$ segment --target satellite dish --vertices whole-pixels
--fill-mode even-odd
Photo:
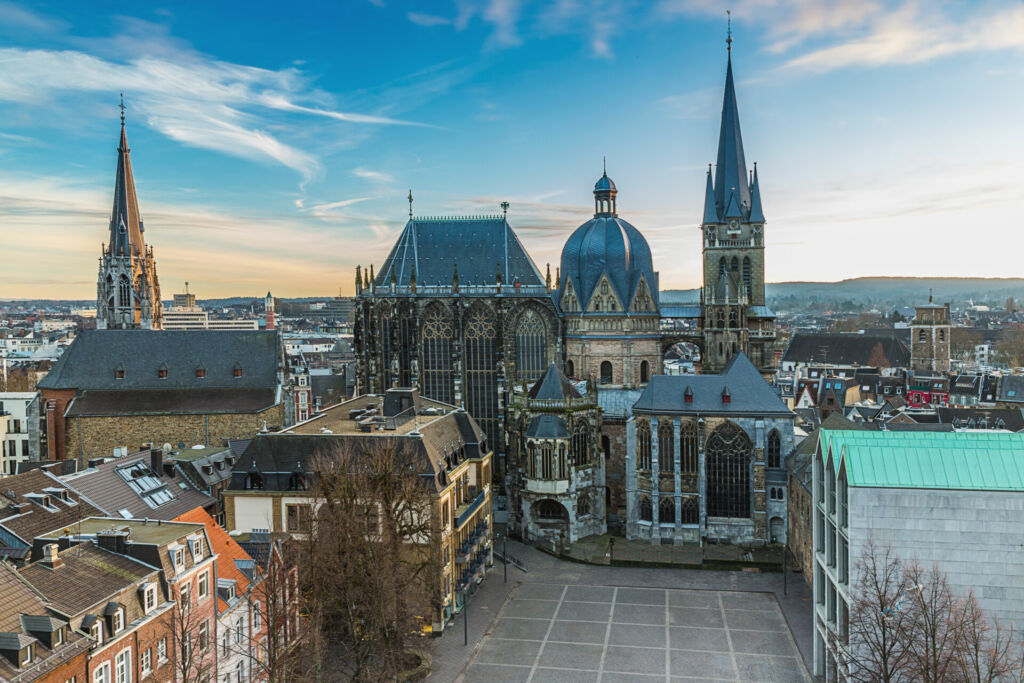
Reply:
[[[163,451],[168,453],[172,451],[172,445],[168,442],[167,442],[163,444],[162,449]]]

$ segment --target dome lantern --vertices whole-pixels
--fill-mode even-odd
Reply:
[[[617,189],[614,182],[607,175],[605,168],[603,174],[597,182],[594,189],[595,205],[595,216],[616,216],[616,201]]]

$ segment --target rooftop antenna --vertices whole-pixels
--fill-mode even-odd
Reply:
[[[123,92],[120,95],[120,101],[119,108],[121,113],[120,118],[123,127],[125,123],[125,113],[126,107],[124,103],[124,97]]]
[[[408,195],[409,209],[409,218],[412,219],[413,217],[413,196],[410,188]]]
[[[187,281],[185,281],[185,293],[188,294],[189,292],[188,290],[189,286],[189,282]]]
[[[731,46],[733,42],[731,31],[731,10],[727,10],[727,51],[731,54]]]

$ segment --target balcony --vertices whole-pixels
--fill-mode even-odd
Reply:
[[[455,511],[456,515],[456,528],[460,527],[479,509],[486,499],[489,489],[485,488],[478,496],[468,503],[458,507]]]

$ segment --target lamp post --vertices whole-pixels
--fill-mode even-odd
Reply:
[[[503,551],[502,555],[503,561],[503,575],[504,573],[503,582],[507,584],[507,567],[508,563],[507,546],[507,530],[506,533],[503,537]]]
[[[468,584],[467,587],[463,589],[463,611],[464,633],[464,646],[468,646],[468,597],[469,599],[468,590]]]

